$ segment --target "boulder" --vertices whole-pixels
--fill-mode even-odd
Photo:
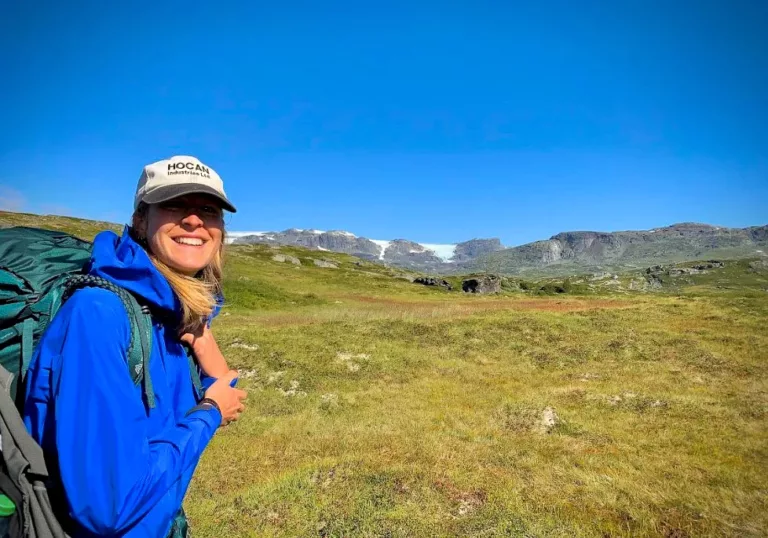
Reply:
[[[546,434],[551,433],[554,428],[561,423],[561,421],[555,411],[552,407],[547,407],[542,411],[538,425],[538,430],[542,433]]]
[[[337,269],[338,267],[337,265],[329,261],[314,259],[314,264],[319,267],[326,268],[330,268]]]
[[[724,268],[724,263],[720,261],[714,260],[710,260],[703,263],[692,266],[695,269],[702,271],[709,269]]]
[[[749,267],[754,270],[756,271],[763,270],[767,270],[768,268],[768,261],[766,260],[756,260],[758,261],[753,261],[749,263]]]
[[[686,275],[697,274],[701,272],[700,270],[693,268],[671,268],[668,272],[669,275],[672,276]]]
[[[501,291],[501,278],[497,275],[484,275],[464,280],[462,284],[462,290],[466,293],[479,293],[484,294],[497,293]]]
[[[295,265],[302,265],[299,259],[295,257],[281,254],[277,254],[272,257],[272,261],[283,262],[289,262]]]
[[[663,281],[660,276],[656,273],[652,273],[646,276],[647,287],[650,289],[658,289],[662,288]]]
[[[413,283],[420,284],[427,286],[432,286],[445,288],[448,290],[452,290],[451,284],[445,280],[433,277],[418,277],[413,280]]]

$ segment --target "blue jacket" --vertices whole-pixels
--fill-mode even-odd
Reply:
[[[130,339],[130,325],[123,304],[115,294],[104,289],[88,288],[76,291],[50,323],[33,356],[27,378],[23,421],[33,437],[43,448],[49,469],[57,487],[62,489],[74,526],[73,537],[112,536],[165,538],[180,507],[198,461],[222,420],[217,409],[197,409],[189,413],[198,403],[184,350],[175,330],[155,320],[149,368],[157,405],[149,410],[142,399],[142,387],[134,384],[127,370],[127,352]],[[95,238],[89,272],[126,288],[174,319],[180,319],[181,304],[165,278],[158,272],[141,246],[130,238],[126,229],[121,237],[112,232],[103,232]]]

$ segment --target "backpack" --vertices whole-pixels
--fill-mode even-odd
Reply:
[[[11,537],[38,538],[66,538],[63,527],[54,514],[47,489],[48,475],[42,449],[28,433],[21,417],[25,377],[35,347],[48,325],[62,305],[76,290],[85,287],[106,288],[119,296],[129,317],[131,330],[127,367],[135,384],[142,384],[146,403],[151,409],[155,404],[148,364],[151,349],[152,323],[149,308],[142,306],[130,292],[104,279],[85,273],[91,254],[92,244],[63,232],[24,227],[0,228],[0,491],[14,502],[16,510],[9,522]],[[181,537],[185,535],[186,519],[182,509],[176,517],[170,536]],[[200,393],[199,377],[193,375],[195,387]],[[192,372],[193,368],[192,356],[188,354]]]

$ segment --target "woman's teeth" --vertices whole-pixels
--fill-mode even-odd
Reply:
[[[204,245],[202,240],[197,238],[192,238],[180,237],[174,239],[177,243],[194,246],[200,246]]]

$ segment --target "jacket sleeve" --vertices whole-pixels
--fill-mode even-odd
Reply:
[[[146,409],[127,371],[126,352],[130,336],[130,324],[118,296],[104,290],[88,289],[75,293],[62,309],[65,336],[62,342],[58,372],[52,387],[55,400],[55,440],[61,477],[72,517],[81,525],[97,535],[119,534],[133,526],[165,495],[174,490],[179,497],[176,502],[181,506],[184,488],[173,487],[182,477],[184,471],[195,466],[221,421],[221,414],[214,409],[194,411],[149,440],[146,428]]]

